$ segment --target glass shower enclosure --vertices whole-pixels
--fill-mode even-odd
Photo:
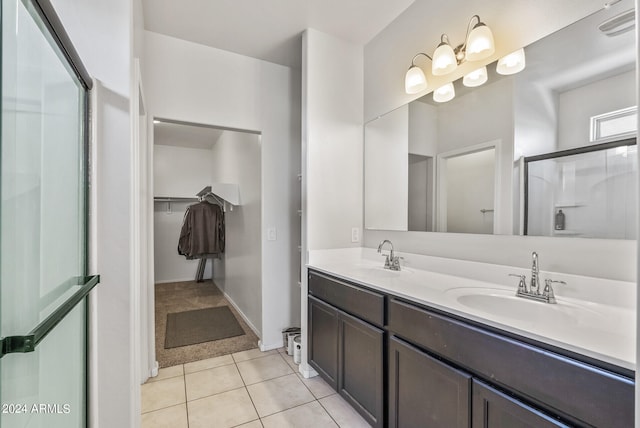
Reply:
[[[636,217],[638,160],[636,138],[622,140],[525,158],[525,235],[578,237],[612,239],[637,239]]]
[[[98,276],[88,276],[88,100],[91,82],[50,3],[45,0],[2,0],[2,44],[1,91],[2,95],[0,172],[0,428],[47,427],[73,428],[87,426],[86,396],[87,392],[87,294],[99,281]]]

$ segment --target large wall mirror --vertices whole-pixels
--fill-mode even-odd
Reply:
[[[431,93],[365,124],[365,228],[404,231],[426,231],[629,239],[636,239],[637,160],[636,143],[636,55],[633,0],[624,0],[607,9],[603,9],[524,48],[527,67],[518,74],[503,76],[495,72],[495,64],[488,65],[488,82],[476,88],[463,87],[461,80],[454,82],[456,97],[447,103],[434,103]]]

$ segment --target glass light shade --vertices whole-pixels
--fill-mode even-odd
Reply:
[[[502,75],[508,75],[517,73],[523,70],[526,64],[525,57],[524,49],[522,48],[518,50],[499,59],[497,65],[496,72]]]
[[[495,51],[495,46],[492,33],[488,26],[482,23],[478,23],[469,34],[466,46],[466,53],[465,57],[467,61],[476,61],[484,59],[492,55]]]
[[[457,65],[457,60],[453,48],[449,44],[445,43],[440,43],[436,49],[433,55],[432,66],[432,75],[444,75],[449,73],[456,69]]]
[[[427,82],[426,77],[424,73],[420,67],[414,65],[410,67],[405,76],[405,90],[407,94],[414,94],[422,91],[427,88]]]
[[[463,85],[467,87],[476,87],[481,85],[485,83],[488,79],[487,68],[484,66],[471,72],[467,74],[463,77]]]
[[[436,102],[446,102],[452,100],[455,96],[455,91],[454,87],[452,83],[448,83],[443,86],[436,89],[433,93],[433,100]]]

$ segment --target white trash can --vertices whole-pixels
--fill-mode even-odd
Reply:
[[[294,343],[294,350],[293,359],[295,364],[300,364],[301,362],[301,346],[302,348],[301,339],[301,335],[298,335],[293,338]]]

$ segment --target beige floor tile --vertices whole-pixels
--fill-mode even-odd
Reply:
[[[185,374],[192,373],[199,371],[235,363],[230,353],[229,355],[227,355],[211,358],[193,362],[184,364],[184,370]]]
[[[174,377],[183,376],[184,372],[183,365],[181,364],[175,366],[164,368],[159,369],[158,375],[155,377],[150,377],[146,382],[153,382],[170,378]]]
[[[306,379],[300,374],[297,374],[300,379],[316,398],[319,399],[330,395],[337,394],[336,390],[335,390],[325,381],[320,376],[316,376],[312,378]]]
[[[176,377],[162,380],[144,384],[141,388],[142,395],[141,400],[141,411],[144,413],[180,404],[185,402],[185,388],[184,377]]]
[[[314,397],[295,374],[285,376],[247,386],[248,391],[260,417],[264,417],[291,408],[313,401]]]
[[[236,364],[246,385],[252,384],[271,379],[293,373],[292,369],[287,364],[280,355],[270,355],[270,356],[239,362]]]
[[[185,376],[187,401],[191,401],[197,399],[243,387],[244,383],[235,364],[232,364],[188,374]]]
[[[321,405],[316,401],[272,415],[261,420],[265,428],[323,428],[338,427]]]
[[[245,387],[193,401],[187,402],[189,424],[189,428],[223,428],[234,427],[249,422],[257,420],[258,416]]]
[[[174,406],[159,410],[146,413],[142,415],[141,424],[141,428],[188,428],[186,404],[179,404],[181,405]]]
[[[367,428],[371,426],[339,395],[335,394],[321,399],[319,400],[322,405],[330,415],[338,424],[340,427],[359,428]]]
[[[258,348],[248,350],[234,353],[233,358],[236,363],[238,362],[245,361],[252,359],[264,357],[272,355],[277,354],[277,350],[272,350],[263,352]]]
[[[295,373],[298,373],[299,371],[299,365],[294,363],[293,356],[290,356],[285,353],[287,352],[283,353],[280,353],[280,354]]]
[[[249,422],[250,423],[240,425],[235,428],[263,428],[263,426],[259,419],[255,421]]]

